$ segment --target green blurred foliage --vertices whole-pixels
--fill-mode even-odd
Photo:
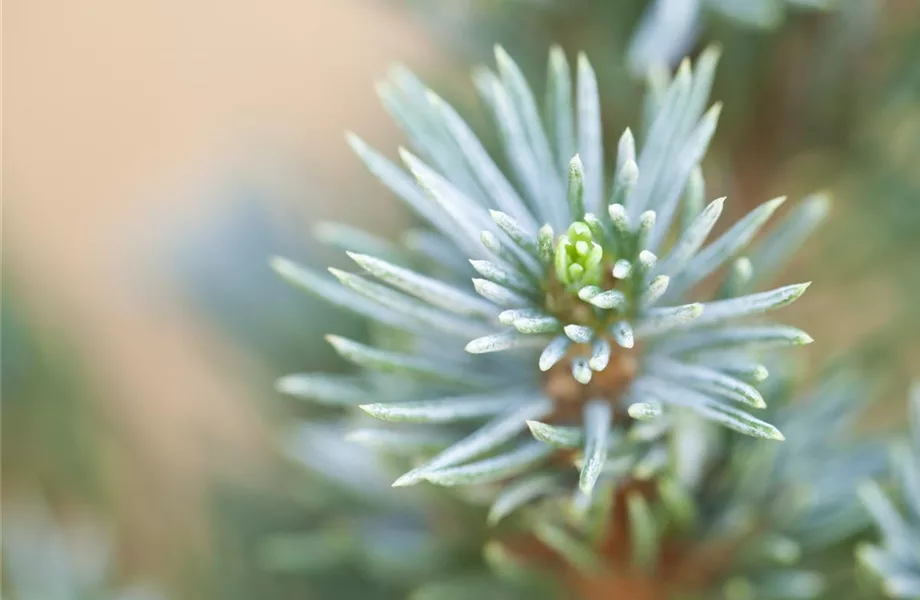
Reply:
[[[3,482],[3,597],[10,600],[158,600],[162,596],[147,586],[122,585],[122,580],[134,576],[118,571],[121,567],[116,545],[120,533],[112,523],[112,501],[105,467],[112,451],[112,429],[100,405],[86,359],[68,336],[38,317],[18,287],[14,276],[6,269],[2,302]]]
[[[39,495],[31,495],[19,490],[14,501],[5,501],[3,516],[3,597],[9,600],[165,600],[164,596],[153,586],[146,582],[123,582],[124,575],[117,572],[117,552],[109,531],[92,517],[72,514],[66,519],[54,513],[53,508]]]
[[[43,329],[30,312],[24,297],[17,295],[15,282],[7,269],[2,307],[3,469],[4,493],[22,488],[41,490],[43,495],[56,499],[96,502],[102,500],[102,475],[99,468],[101,456],[100,440],[107,427],[94,402],[79,353],[59,332]]]

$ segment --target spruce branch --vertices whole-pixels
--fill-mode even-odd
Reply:
[[[580,54],[573,70],[559,48],[551,50],[546,111],[541,113],[533,91],[510,55],[496,48],[497,71],[477,70],[476,82],[499,130],[509,171],[502,170],[460,115],[406,69],[396,67],[379,89],[384,103],[419,153],[400,149],[407,173],[349,134],[349,142],[371,171],[428,224],[438,236],[427,243],[385,252],[402,263],[358,252],[381,244],[351,229],[336,241],[355,260],[363,275],[332,269],[341,286],[278,257],[271,262],[281,275],[309,291],[401,333],[401,348],[372,347],[332,335],[327,339],[340,354],[365,370],[355,381],[303,374],[281,379],[278,389],[325,403],[360,404],[367,414],[388,421],[412,421],[445,430],[454,442],[434,456],[418,456],[418,465],[395,482],[398,487],[426,481],[443,485],[505,480],[560,467],[546,464],[550,454],[525,442],[531,432],[540,443],[559,436],[544,428],[561,427],[579,439],[583,457],[569,458],[578,466],[581,493],[590,496],[599,481],[611,479],[603,467],[612,451],[607,433],[629,431],[638,419],[667,421],[671,410],[688,410],[709,421],[750,436],[782,441],[781,430],[748,412],[764,409],[769,401],[755,387],[766,373],[758,358],[764,350],[810,343],[811,337],[796,329],[779,325],[738,323],[796,301],[808,283],[755,293],[731,269],[721,297],[709,302],[692,301],[696,285],[739,257],[784,199],[766,202],[713,241],[706,243],[726,199],[717,199],[704,208],[705,186],[699,166],[715,130],[721,105],[706,106],[719,54],[714,48],[704,51],[694,65],[685,60],[655,106],[647,136],[639,148],[628,129],[617,142],[616,172],[605,175],[598,92],[592,65]],[[627,472],[653,473],[661,454],[643,448]],[[775,240],[769,244],[765,266],[772,270],[781,262],[783,246]],[[371,380],[383,376],[399,383],[395,397],[373,387]],[[456,256],[435,272],[420,268],[433,256]],[[529,426],[549,418],[555,425]]]
[[[874,520],[881,537],[880,544],[867,544],[860,547],[857,555],[861,563],[881,578],[881,587],[887,597],[901,599],[912,599],[920,597],[920,382],[914,384],[909,400],[910,437],[895,444],[892,450],[895,481],[902,510],[898,509],[897,499],[886,494],[877,483],[867,482],[860,488],[860,497]]]

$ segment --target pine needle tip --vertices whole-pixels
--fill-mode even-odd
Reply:
[[[292,267],[293,263],[289,260],[283,257],[276,255],[269,257],[268,263],[272,269],[282,275]]]
[[[396,479],[391,485],[391,487],[406,487],[414,485],[418,483],[424,479],[423,474],[417,471],[411,471]]]

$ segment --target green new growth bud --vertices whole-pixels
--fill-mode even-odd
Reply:
[[[561,236],[555,250],[555,265],[557,278],[565,286],[576,291],[587,285],[597,285],[602,281],[603,271],[601,266],[603,255],[602,247],[595,241],[591,230],[585,222],[577,221],[570,226],[566,235]]]

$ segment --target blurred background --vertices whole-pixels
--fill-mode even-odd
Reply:
[[[868,358],[884,366],[889,394],[897,407],[908,378],[920,376],[920,81],[920,5],[914,0],[737,0],[268,0],[264,2],[181,0],[116,1],[9,0],[3,14],[3,349],[3,593],[5,598],[304,598],[306,582],[263,568],[264,533],[305,524],[303,503],[327,493],[324,479],[292,480],[273,440],[301,409],[273,392],[272,380],[288,371],[341,368],[321,337],[330,330],[360,339],[364,324],[286,286],[267,268],[267,256],[280,253],[317,267],[343,260],[319,241],[336,233],[327,221],[347,223],[394,240],[411,219],[348,150],[343,133],[351,129],[392,156],[402,139],[375,95],[374,85],[396,61],[408,65],[477,124],[485,125],[469,77],[474,64],[490,61],[494,43],[504,44],[534,82],[542,82],[549,44],[587,52],[599,73],[605,127],[611,136],[640,119],[645,70],[718,42],[724,55],[713,96],[727,105],[706,170],[711,189],[728,194],[733,217],[768,198],[828,189],[836,196],[833,214],[786,279],[816,281],[806,300],[789,309],[788,322],[807,327],[816,340],[809,363],[844,347],[865,347]]]

